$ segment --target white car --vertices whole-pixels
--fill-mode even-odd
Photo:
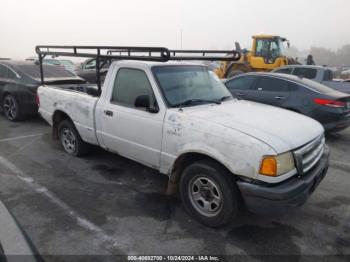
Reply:
[[[174,193],[179,189],[184,206],[192,216],[204,224],[215,227],[225,224],[237,215],[240,206],[245,205],[249,210],[259,213],[268,213],[285,210],[292,206],[298,206],[304,203],[326,174],[328,167],[329,149],[325,143],[323,127],[315,120],[290,111],[262,104],[234,99],[220,80],[203,65],[180,62],[166,63],[135,61],[115,61],[110,67],[103,86],[101,96],[94,96],[73,90],[73,85],[67,89],[50,86],[41,86],[38,90],[40,105],[39,111],[42,116],[53,128],[53,133],[60,141],[65,151],[71,155],[80,156],[87,152],[89,144],[98,145],[111,152],[119,154],[153,168],[169,177],[168,193]]]

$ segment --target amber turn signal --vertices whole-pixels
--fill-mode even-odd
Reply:
[[[258,172],[262,175],[271,176],[277,176],[277,162],[275,157],[271,156],[267,156],[263,158],[262,163],[261,161],[260,172]]]

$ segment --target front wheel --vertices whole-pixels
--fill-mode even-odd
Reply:
[[[204,224],[211,227],[218,227],[226,224],[229,222],[238,214],[240,202],[240,196],[239,191],[231,176],[231,174],[218,164],[216,162],[209,160],[203,160],[194,163],[187,167],[183,172],[180,182],[180,194],[185,207],[192,217]]]
[[[58,126],[59,138],[61,145],[66,152],[71,155],[77,156],[81,156],[87,153],[88,151],[88,144],[83,141],[80,136],[74,125],[71,121],[67,120],[63,120]]]

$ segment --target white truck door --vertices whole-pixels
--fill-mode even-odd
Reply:
[[[159,168],[160,164],[160,159],[163,123],[165,112],[165,108],[161,109],[157,112],[150,112],[145,108],[135,106],[136,98],[140,96],[148,96],[152,107],[159,108],[149,80],[146,74],[143,70],[128,68],[120,68],[117,73],[114,81],[109,81],[112,88],[110,97],[105,100],[100,109],[100,119],[103,143],[103,146],[115,152],[145,164],[154,168]]]

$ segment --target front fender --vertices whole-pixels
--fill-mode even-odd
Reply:
[[[276,153],[270,146],[255,138],[240,132],[231,129],[228,133],[215,135],[204,133],[191,129],[187,132],[183,132],[180,136],[174,137],[172,133],[168,134],[165,134],[165,141],[168,141],[165,152],[174,152],[174,154],[163,153],[162,160],[163,167],[170,175],[178,158],[188,153],[195,153],[204,155],[217,161],[227,168],[232,173],[236,175],[256,179],[257,177],[262,156],[276,154]]]

